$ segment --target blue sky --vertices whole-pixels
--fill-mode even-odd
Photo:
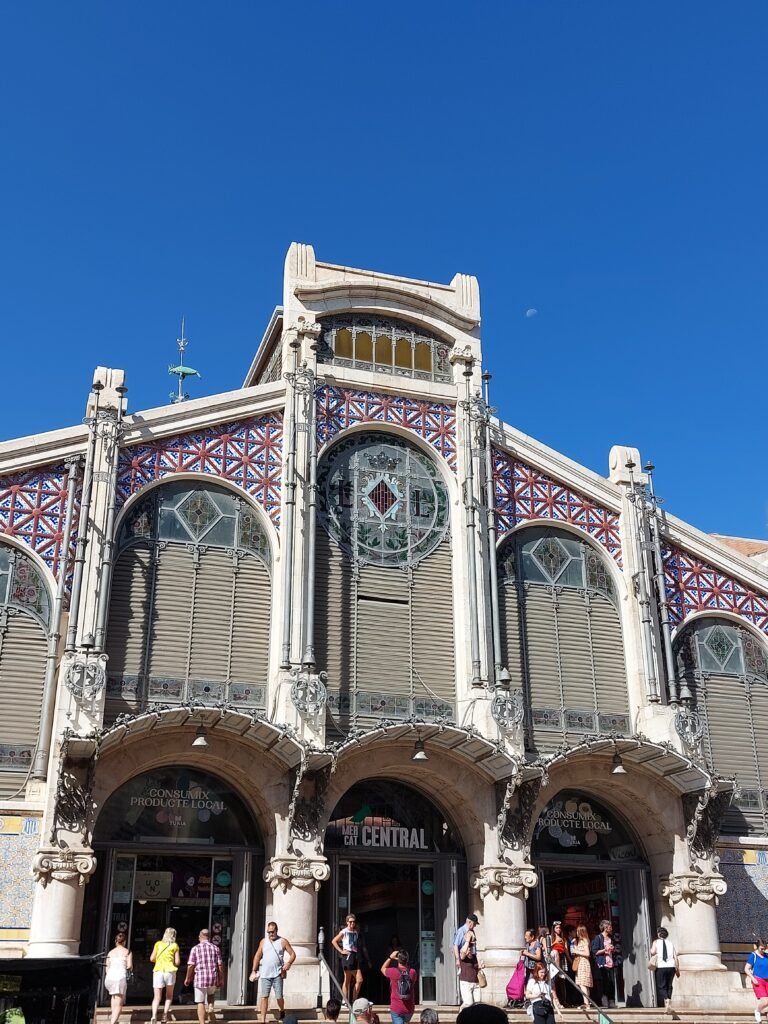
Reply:
[[[4,4],[0,13],[0,342],[2,348],[1,439],[66,425],[81,419],[92,368],[99,363],[126,368],[132,411],[165,403],[173,383],[166,374],[184,312],[190,341],[187,359],[204,377],[189,386],[194,396],[239,386],[274,304],[280,302],[283,254],[292,239],[313,243],[319,259],[445,282],[457,271],[477,274],[481,285],[484,351],[501,415],[519,428],[603,474],[612,443],[633,444],[657,464],[657,487],[669,510],[707,531],[765,537],[768,515],[764,430],[768,304],[766,242],[768,4],[764,2],[515,0],[493,3],[353,3],[137,2]]]

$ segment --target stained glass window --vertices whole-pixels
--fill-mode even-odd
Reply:
[[[162,485],[153,490],[131,510],[121,529],[119,544],[121,549],[131,542],[140,539],[151,541],[165,541],[242,550],[254,553],[266,564],[270,564],[270,545],[257,515],[246,500],[223,488],[208,484],[201,486],[185,480]]]
[[[394,319],[362,314],[328,317],[321,320],[323,333],[317,356],[321,362],[360,367],[419,379],[451,382],[452,376],[449,360],[451,344],[416,325]]]
[[[616,603],[615,588],[605,559],[588,543],[570,533],[546,527],[530,527],[513,534],[499,547],[497,556],[500,580],[521,580],[561,587],[570,587],[599,591]]]
[[[357,435],[335,446],[321,465],[318,477],[321,521],[332,537],[357,561],[386,566],[414,564],[430,553],[446,536],[449,524],[448,494],[438,470],[429,458],[398,438],[371,433]]]
[[[757,637],[735,623],[719,619],[705,618],[692,623],[676,644],[677,662],[680,673],[690,680],[700,673],[708,673],[717,675],[750,676],[768,680],[768,664],[765,647]]]
[[[0,544],[0,606],[11,606],[22,609],[32,614],[48,628],[50,620],[50,594],[41,574],[30,559],[22,552],[8,545]]]

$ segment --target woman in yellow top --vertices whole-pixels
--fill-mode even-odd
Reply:
[[[172,1004],[174,987],[178,968],[180,964],[180,954],[179,947],[176,941],[176,930],[172,928],[166,928],[162,939],[156,942],[149,960],[154,964],[153,979],[154,999],[153,997],[151,1024],[157,1024],[157,1014],[165,991],[165,1006],[161,1024],[166,1024]]]

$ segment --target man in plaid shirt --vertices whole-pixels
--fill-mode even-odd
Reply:
[[[199,934],[199,942],[190,952],[186,973],[185,984],[190,985],[194,980],[194,994],[199,1024],[205,1024],[206,1009],[213,1018],[213,1005],[216,992],[223,982],[223,966],[221,954],[218,946],[210,942],[208,929],[202,929]]]

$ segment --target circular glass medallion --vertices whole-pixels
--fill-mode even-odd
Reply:
[[[335,446],[323,462],[318,477],[321,520],[331,536],[356,560],[384,566],[399,566],[416,563],[432,551],[446,536],[449,520],[447,491],[436,467],[428,457],[398,438],[367,433],[357,435]]]

